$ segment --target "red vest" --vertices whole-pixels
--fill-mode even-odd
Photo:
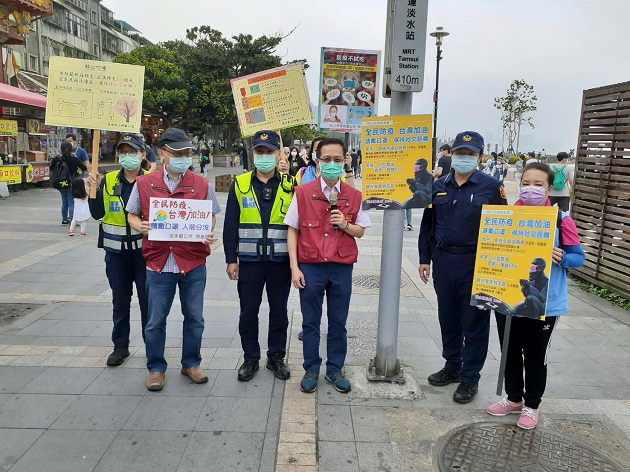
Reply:
[[[137,177],[136,182],[139,192],[141,209],[143,218],[147,219],[150,212],[150,197],[189,199],[205,200],[207,196],[209,181],[191,171],[186,171],[182,180],[172,194],[164,181],[163,169]],[[197,267],[204,264],[210,252],[210,246],[197,242],[161,241],[150,241],[145,234],[143,239],[142,252],[148,267],[156,272],[161,272],[168,258],[170,252],[172,252],[181,273],[187,273]]]
[[[320,178],[294,188],[297,200],[300,226],[298,241],[298,261],[304,263],[312,263],[333,262],[345,264],[352,264],[357,261],[358,249],[355,238],[350,236],[340,229],[334,230],[330,222],[330,204],[322,191]],[[338,209],[344,213],[347,221],[351,224],[355,224],[357,215],[361,207],[362,201],[362,196],[361,192],[341,182],[337,201]]]

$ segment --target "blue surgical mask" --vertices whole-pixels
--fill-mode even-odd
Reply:
[[[327,180],[334,180],[341,176],[343,169],[344,163],[328,162],[319,162],[320,171],[321,175]]]
[[[192,157],[181,157],[171,156],[170,161],[168,167],[171,170],[176,173],[182,173],[186,171],[192,164]]]
[[[124,169],[129,170],[135,170],[140,166],[141,162],[141,156],[138,154],[123,154],[118,156],[118,161]]]
[[[477,168],[478,156],[470,155],[453,155],[451,165],[455,172],[459,174],[467,174],[472,172]]]
[[[266,173],[272,171],[276,166],[276,154],[254,154],[254,165],[259,172]]]

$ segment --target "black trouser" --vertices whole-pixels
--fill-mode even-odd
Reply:
[[[553,205],[557,204],[559,209],[565,212],[569,212],[570,197],[568,196],[550,196],[549,198],[552,205]]]
[[[530,408],[537,409],[539,405],[546,386],[547,372],[547,353],[550,343],[553,330],[557,322],[557,317],[551,315],[542,321],[523,317],[513,317],[511,326],[505,374],[505,388],[508,400],[519,404],[524,398],[524,405]],[[504,330],[507,316],[495,313],[500,343],[503,348]],[[525,369],[525,375],[523,379],[523,369]]]
[[[106,274],[112,291],[113,321],[112,341],[115,347],[128,347],[130,339],[130,308],[134,283],[135,283],[141,315],[141,324],[143,340],[147,321],[148,302],[146,291],[146,264],[140,250],[115,253],[109,251],[105,252]]]
[[[291,286],[291,272],[289,262],[239,262],[239,277],[237,285],[241,309],[239,323],[239,332],[246,362],[260,360],[259,329],[258,315],[265,285],[269,304],[268,356],[278,355],[285,356],[286,348],[288,321],[288,299]]]

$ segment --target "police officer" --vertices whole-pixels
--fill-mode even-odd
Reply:
[[[245,360],[238,370],[238,381],[250,381],[258,369],[261,355],[258,339],[259,329],[258,314],[265,285],[270,309],[266,368],[272,371],[277,378],[284,380],[290,378],[290,372],[284,361],[286,350],[288,319],[287,305],[291,284],[291,273],[287,248],[287,227],[283,221],[293,196],[294,178],[281,170],[288,172],[288,164],[280,155],[281,142],[278,134],[272,131],[258,131],[252,141],[255,171],[238,175],[228,194],[223,236],[228,275],[231,280],[236,280],[240,301],[239,331]]]
[[[489,337],[489,312],[470,306],[470,302],[482,204],[507,204],[505,192],[501,183],[476,169],[483,153],[484,141],[481,135],[470,130],[457,134],[452,147],[452,166],[454,173],[442,177],[433,184],[433,207],[424,210],[419,239],[420,265],[419,270],[422,281],[427,283],[430,272],[430,263],[433,262],[433,280],[438,302],[438,315],[440,323],[445,367],[427,378],[430,384],[436,386],[445,386],[451,383],[459,383],[453,396],[454,402],[469,403],[477,393],[480,373],[486,359]]]
[[[100,175],[89,174],[88,181],[91,185],[99,185],[95,199],[89,198],[90,213],[94,219],[102,219],[99,231],[99,246],[105,249],[106,272],[112,292],[113,314],[113,322],[112,341],[115,347],[107,362],[107,366],[120,366],[129,355],[130,327],[130,307],[134,281],[139,301],[143,337],[147,320],[146,269],[145,261],[141,253],[142,241],[142,234],[132,229],[127,222],[125,208],[137,176],[142,175],[141,162],[145,156],[145,146],[143,140],[134,134],[128,133],[121,136],[115,148],[115,152],[122,167],[120,171],[108,172],[103,180]]]

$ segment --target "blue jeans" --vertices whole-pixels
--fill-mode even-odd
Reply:
[[[71,186],[63,189],[58,189],[59,193],[60,191],[62,201],[61,210],[62,221],[69,220],[73,220],[74,203]]]
[[[411,208],[407,208],[406,210],[405,208],[406,218],[407,224],[409,225],[411,224],[412,214],[412,210]]]
[[[303,366],[306,372],[319,372],[322,360],[319,354],[320,330],[324,294],[326,294],[328,323],[326,374],[339,373],[345,362],[347,350],[347,337],[346,324],[351,296],[353,264],[327,263],[302,263],[298,265],[305,277],[305,288],[300,289],[300,301],[303,318],[303,353],[304,361]]]
[[[203,308],[203,295],[206,283],[206,265],[201,265],[185,274],[163,272],[159,273],[147,269],[146,278],[146,289],[148,300],[148,319],[145,331],[145,342],[148,370],[152,372],[164,372],[168,366],[164,357],[166,336],[166,320],[171,308],[174,299],[176,286],[179,288],[180,301],[184,317],[182,355],[181,362],[183,367],[199,366],[201,362],[201,344],[204,327]]]

